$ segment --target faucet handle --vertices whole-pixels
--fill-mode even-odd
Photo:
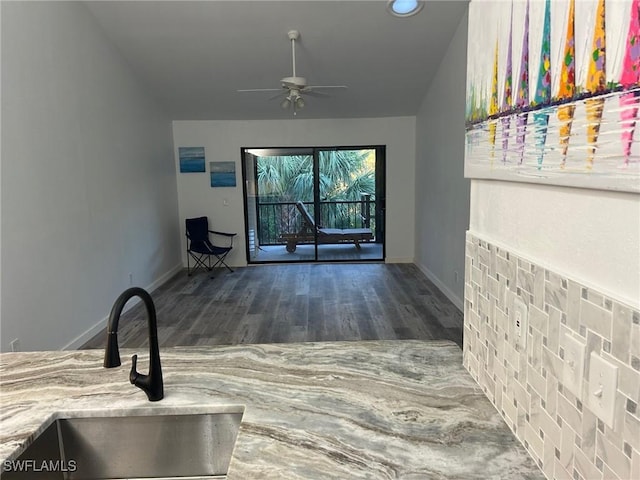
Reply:
[[[136,381],[140,375],[137,371],[137,354],[132,356],[132,366],[130,372],[130,383],[134,385]]]
[[[163,383],[161,369],[159,361],[154,365],[153,361],[150,365],[149,375],[142,374],[136,371],[137,363],[137,355],[132,355],[132,365],[130,373],[130,383],[143,390],[147,395],[150,401],[157,401],[163,399]]]

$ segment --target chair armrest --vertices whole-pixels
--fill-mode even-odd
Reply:
[[[230,233],[215,231],[209,230],[209,233],[225,236],[230,237],[236,236],[238,234],[236,233]]]

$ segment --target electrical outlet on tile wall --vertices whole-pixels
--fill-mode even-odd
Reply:
[[[513,303],[510,314],[514,330],[514,340],[516,345],[520,351],[524,351],[526,348],[528,329],[528,309],[523,300],[516,295],[513,295]]]

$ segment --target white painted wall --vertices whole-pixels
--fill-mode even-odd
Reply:
[[[464,178],[464,127],[466,74],[467,27],[468,15],[464,16],[458,27],[418,113],[416,123],[416,265],[462,310],[464,294],[464,271],[465,235],[469,222],[470,181]],[[458,273],[456,282],[454,272]]]
[[[177,201],[170,121],[136,81],[123,59],[106,39],[84,4],[77,2],[2,2],[2,301],[1,350],[8,350],[10,341],[19,337],[23,350],[44,350],[75,346],[106,325],[106,318],[117,295],[129,286],[129,272],[135,284],[148,288],[181,265],[177,215]]]
[[[241,266],[246,265],[243,201],[240,152],[242,147],[334,146],[386,145],[386,187],[387,191],[386,254],[388,262],[414,262],[415,117],[391,117],[387,118],[314,120],[306,119],[252,121],[173,121],[176,167],[179,171],[178,146],[204,146],[208,173],[188,173],[178,174],[178,190],[180,225],[182,236],[183,261],[186,266],[186,240],[184,236],[184,219],[196,216],[208,216],[213,229],[238,233],[237,246],[229,255],[230,265]],[[209,161],[236,161],[237,188],[210,188]],[[229,206],[223,206],[224,199],[228,200]]]
[[[628,193],[481,180],[472,180],[470,230],[475,234],[494,243],[507,247],[516,253],[595,288],[617,299],[638,307],[640,303],[640,195]]]

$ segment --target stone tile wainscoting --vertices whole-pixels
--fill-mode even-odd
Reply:
[[[463,355],[465,367],[479,384],[516,436],[521,441],[548,479],[590,480],[595,479],[640,479],[640,311],[617,300],[479,238],[467,232],[466,253]],[[617,369],[617,387],[604,392],[613,396],[615,402],[612,418],[597,408],[598,397],[590,398],[599,387],[589,384],[590,368],[596,373],[599,359],[603,359]],[[523,301],[529,315],[524,317],[520,336],[515,321]],[[584,368],[582,376],[567,374],[567,365]],[[584,352],[584,362],[574,361],[576,351]],[[604,382],[616,375],[605,375]]]

